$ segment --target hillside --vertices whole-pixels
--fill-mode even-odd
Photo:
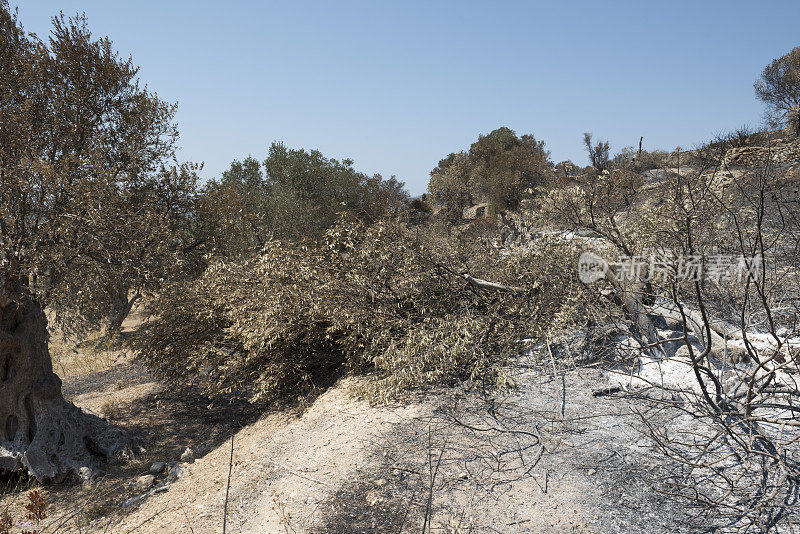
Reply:
[[[219,532],[224,522],[228,532],[691,532],[740,528],[729,512],[698,514],[679,494],[686,462],[677,452],[690,441],[712,440],[714,428],[702,411],[702,382],[695,381],[695,356],[681,342],[684,335],[697,353],[706,346],[701,326],[685,319],[664,300],[647,309],[655,332],[671,355],[655,357],[640,346],[639,337],[626,327],[609,327],[601,336],[581,328],[536,344],[502,364],[502,373],[513,386],[487,389],[470,384],[417,388],[390,402],[371,403],[361,396],[370,376],[349,375],[293,406],[268,410],[223,395],[213,399],[194,387],[166,386],[125,351],[87,352],[65,338],[52,348],[64,377],[64,393],[69,400],[130,432],[136,439],[132,456],[120,464],[108,464],[80,486],[68,483],[43,488],[50,510],[40,532]],[[722,195],[769,162],[774,166],[782,184],[796,192],[799,143],[782,131],[770,137],[760,134],[725,152],[721,168],[703,170],[703,149],[670,155],[662,168],[640,171],[641,194],[613,215],[623,228],[635,227],[643,214],[658,209],[673,180],[694,173]],[[769,374],[775,389],[794,385],[800,338],[792,327],[770,331],[753,326],[722,340],[724,348],[714,343],[708,365],[725,389],[737,390],[750,376]],[[515,224],[513,231],[503,230],[505,253],[516,254],[552,239],[584,250],[607,251],[611,243],[599,231],[537,226],[537,214],[523,210],[504,215],[499,224]],[[11,477],[5,483],[15,491],[5,501],[17,525],[27,525],[21,506],[33,481]],[[788,357],[775,369],[747,358],[746,354],[771,354],[778,339]],[[792,451],[797,437],[793,426],[765,428]],[[140,328],[142,318],[136,313],[124,323],[126,338]],[[797,521],[797,508],[791,504],[781,510],[780,523]],[[786,413],[776,398],[767,413],[776,420]],[[718,323],[732,325],[737,319],[716,307]],[[722,451],[715,462],[730,462]],[[615,285],[610,294],[625,295]],[[740,481],[755,475],[743,471]]]
[[[90,2],[77,14],[38,2],[0,1],[0,534],[91,533],[338,533],[711,532],[723,534],[794,534],[800,521],[800,46],[786,49],[798,6],[788,2],[768,18],[755,7],[693,9],[691,15],[650,5],[463,5],[399,3],[297,5],[253,2],[219,8]],[[706,136],[710,126],[744,125],[688,147],[655,146]],[[106,29],[124,39],[117,47]]]

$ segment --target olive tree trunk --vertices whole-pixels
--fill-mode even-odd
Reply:
[[[129,291],[127,287],[118,291],[114,298],[108,320],[105,327],[104,338],[108,340],[116,338],[121,332],[122,324],[129,315],[135,303],[141,298],[141,293],[135,292],[129,299]]]
[[[0,471],[26,471],[40,481],[58,481],[73,473],[85,478],[90,477],[97,460],[119,457],[126,449],[127,443],[122,434],[98,417],[85,413],[62,397],[61,380],[54,374],[48,346],[47,320],[40,304],[31,297],[8,297],[0,291]]]

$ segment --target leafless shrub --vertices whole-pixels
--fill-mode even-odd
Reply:
[[[743,530],[768,530],[795,520],[800,473],[798,399],[797,339],[792,339],[800,295],[795,264],[800,236],[796,205],[789,180],[772,167],[745,169],[733,181],[723,163],[724,143],[696,150],[691,168],[680,168],[652,190],[631,201],[631,209],[607,188],[585,188],[569,195],[558,206],[563,219],[577,226],[592,228],[628,256],[649,249],[675,259],[668,270],[657,275],[644,269],[639,279],[611,284],[629,313],[639,345],[635,352],[684,364],[691,378],[690,383],[669,383],[651,378],[646,392],[663,391],[653,398],[685,413],[692,421],[690,430],[672,431],[644,420],[656,445],[682,467],[667,478],[664,491],[685,499],[705,514],[721,519]],[[686,261],[696,262],[700,273],[711,273],[715,261],[721,256],[739,258],[747,264],[741,278],[721,279],[705,276],[687,276]],[[651,323],[660,318],[662,332]],[[679,346],[684,346],[682,355],[675,355]]]
[[[800,474],[800,421],[796,401],[800,394],[798,380],[797,314],[800,292],[797,281],[796,255],[800,245],[800,229],[794,179],[783,169],[770,166],[738,168],[735,180],[723,157],[729,146],[757,142],[770,156],[770,136],[754,137],[751,131],[743,129],[689,153],[675,152],[668,163],[675,166],[653,185],[622,187],[613,172],[593,181],[554,191],[545,206],[545,217],[572,229],[587,229],[607,244],[606,253],[633,256],[649,251],[675,258],[666,273],[649,272],[647,267],[632,280],[617,279],[614,270],[599,291],[612,296],[625,310],[637,343],[626,347],[633,359],[686,366],[691,381],[676,384],[653,378],[640,378],[648,387],[642,391],[655,402],[665,404],[691,419],[690,430],[677,431],[644,420],[656,445],[682,467],[666,479],[663,490],[682,498],[708,516],[713,516],[744,530],[766,530],[795,521]],[[697,262],[701,273],[710,273],[719,257],[737,258],[747,266],[741,278],[686,277],[686,260]]]
[[[599,173],[609,168],[610,164],[610,146],[608,141],[598,140],[596,144],[593,143],[593,137],[591,133],[585,132],[583,141],[593,167]]]
[[[691,401],[687,408],[700,427],[692,436],[670,436],[653,428],[653,436],[665,452],[682,462],[686,469],[672,480],[676,492],[715,515],[728,517],[743,529],[767,530],[791,519],[800,477],[798,446],[800,422],[795,402],[799,395],[796,350],[780,323],[778,311],[797,308],[798,289],[791,256],[797,249],[799,233],[794,214],[795,210],[774,170],[769,167],[751,171],[733,183],[719,184],[719,168],[709,175],[679,178],[676,186],[675,247],[685,255],[702,255],[706,268],[713,260],[712,249],[757,261],[739,283],[717,284],[704,280],[685,283],[664,280],[660,288],[681,311],[690,305],[700,312],[702,350],[695,350],[687,337],[692,329],[688,312],[681,312],[681,322],[697,387],[684,393]],[[712,339],[720,329],[710,311],[716,304],[717,310],[735,312],[727,317],[737,330],[723,333],[742,343],[748,364],[731,365],[727,337],[722,352]]]

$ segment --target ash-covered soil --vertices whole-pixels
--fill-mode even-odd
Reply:
[[[588,367],[557,370],[537,364],[533,358],[521,358],[511,369],[520,385],[514,391],[483,393],[478,389],[446,389],[426,393],[397,406],[373,406],[351,394],[357,378],[345,379],[316,399],[306,410],[275,411],[235,433],[230,489],[227,481],[231,450],[230,440],[221,439],[226,422],[209,416],[208,430],[213,448],[196,460],[181,463],[182,475],[164,490],[147,495],[124,508],[118,505],[103,508],[101,516],[81,525],[81,532],[181,532],[206,533],[221,532],[226,491],[228,495],[227,532],[280,532],[349,533],[418,532],[424,527],[432,532],[694,532],[725,528],[707,519],[694,517],[690,508],[666,494],[670,489],[660,478],[672,467],[645,435],[642,415],[653,424],[684,425],[681,413],[618,394],[592,395],[613,382],[605,371]],[[187,425],[184,437],[202,442],[203,418],[198,415],[170,412],[170,425]],[[149,437],[165,455],[175,456],[180,447],[163,444],[171,428],[162,425]],[[178,400],[162,389],[159,400]],[[79,531],[66,525],[58,531]]]
[[[506,370],[519,384],[514,390],[482,392],[479,386],[422,392],[394,406],[373,406],[353,394],[354,386],[365,378],[346,378],[319,396],[309,406],[278,410],[259,417],[252,406],[207,398],[190,388],[167,388],[123,353],[101,369],[65,377],[63,391],[71,401],[129,430],[141,447],[129,463],[104,466],[100,477],[83,486],[74,482],[43,488],[51,508],[41,532],[179,533],[221,533],[227,495],[227,532],[263,533],[284,532],[344,533],[421,532],[549,532],[723,532],[734,529],[718,519],[704,517],[672,495],[667,476],[678,470],[648,438],[646,422],[660,429],[692,430],[693,421],[677,406],[618,391],[621,377],[590,365],[559,368],[557,362],[572,361],[562,353],[552,360],[531,355],[518,358]],[[17,526],[27,526],[22,507],[28,489],[36,485],[24,479],[6,479],[2,505],[15,516]],[[179,467],[174,477],[166,469],[154,475],[155,488],[143,489],[139,482],[158,461]],[[187,447],[193,449],[193,458],[180,459]]]

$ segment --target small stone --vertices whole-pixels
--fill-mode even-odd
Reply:
[[[96,472],[91,467],[85,466],[80,468],[78,474],[82,482],[86,483],[92,480],[96,476]]]
[[[160,493],[165,492],[169,489],[170,486],[171,485],[165,482],[162,482],[155,486],[151,491],[151,493],[156,494]]]
[[[192,462],[194,459],[195,455],[193,449],[189,447],[188,446],[179,459],[183,462]]]
[[[376,486],[381,487],[387,484],[387,480],[385,478],[381,478],[376,481]]]
[[[138,495],[140,496],[133,497],[126,500],[122,505],[123,508],[126,508],[131,505],[136,503],[143,499],[143,495]]]
[[[597,471],[594,469],[589,469],[587,472],[588,475],[591,476],[595,474],[596,474]]]
[[[373,507],[380,504],[384,504],[385,500],[378,492],[374,491],[369,491],[366,496],[366,500],[369,505]]]
[[[160,474],[164,471],[165,467],[165,463],[160,461],[158,461],[153,463],[150,467],[149,472],[152,474],[156,475]]]
[[[183,467],[182,467],[176,462],[171,462],[168,468],[167,473],[167,480],[174,481],[178,479],[183,475],[184,471]]]
[[[156,478],[152,475],[145,475],[140,477],[139,477],[135,483],[134,487],[137,492],[143,493],[149,491],[153,486]]]
[[[465,480],[469,478],[469,474],[466,472],[461,472],[460,474],[459,472],[458,479],[461,480]]]
[[[674,355],[676,359],[685,359],[689,358],[689,350],[688,346],[684,344],[677,349]]]

